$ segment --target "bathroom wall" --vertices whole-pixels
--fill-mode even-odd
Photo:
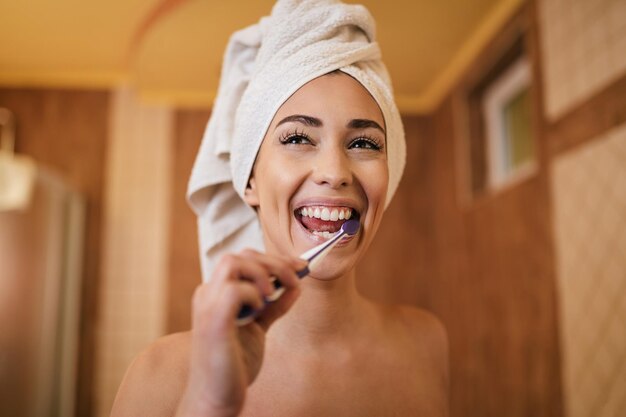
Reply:
[[[558,259],[558,273],[563,361],[563,380],[567,414],[571,417],[596,416],[619,416],[626,408],[626,262],[623,257],[626,252],[626,144],[626,124],[623,124],[593,139],[590,143],[556,157],[552,169],[552,187],[554,191],[555,232]]]
[[[210,114],[209,110],[178,109],[174,115],[174,138],[172,144],[173,172],[174,174],[170,205],[171,214],[170,221],[170,243],[167,300],[167,327],[168,333],[191,329],[191,309],[190,302],[195,288],[201,281],[201,277],[196,227],[196,218],[186,202],[187,182]]]
[[[541,55],[545,93],[546,118],[553,121],[582,104],[598,91],[623,75],[626,70],[626,2],[619,0],[539,0],[538,5],[538,19],[541,26]]]
[[[106,226],[103,235],[101,281],[98,296],[99,304],[95,366],[96,373],[93,388],[94,396],[91,415],[104,417],[109,415],[114,398],[124,375],[133,358],[153,341],[165,333],[165,295],[168,264],[171,174],[172,158],[172,111],[168,106],[144,105],[137,100],[132,90],[121,87],[112,93],[107,154],[105,203],[103,207],[103,218]]]
[[[545,86],[546,118],[545,123],[551,155],[550,170],[554,237],[558,290],[564,407],[568,417],[595,416],[622,416],[626,406],[626,257],[626,172],[626,41],[626,2],[619,0],[590,1],[574,0],[569,1],[545,0],[540,2],[539,15]]]

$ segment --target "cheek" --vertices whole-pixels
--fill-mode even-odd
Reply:
[[[301,182],[303,174],[303,168],[301,164],[297,164],[288,158],[282,158],[275,154],[271,161],[264,160],[258,171],[257,182],[258,186],[261,212],[271,217],[273,222],[290,217],[290,208],[289,203]]]
[[[266,250],[273,253],[291,254],[297,256],[293,251],[289,232],[293,219],[291,201],[302,182],[304,169],[301,164],[294,164],[289,159],[281,158],[274,155],[271,162],[264,160],[257,172],[257,182],[259,193],[259,217],[263,231]]]
[[[381,204],[383,205],[382,210],[384,207],[388,186],[388,181],[389,175],[386,161],[374,161],[363,169],[360,176],[361,177],[360,181],[368,199],[368,203],[374,206],[370,208],[378,208],[377,206]]]

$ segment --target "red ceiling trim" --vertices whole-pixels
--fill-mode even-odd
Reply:
[[[127,65],[130,65],[134,56],[137,52],[143,40],[151,29],[160,21],[189,0],[160,0],[150,9],[137,28],[132,38],[127,52],[126,61]]]

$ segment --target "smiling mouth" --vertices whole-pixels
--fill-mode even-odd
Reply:
[[[361,217],[355,209],[349,207],[313,206],[305,206],[297,209],[293,212],[296,218],[308,232],[326,239],[332,237],[335,233],[339,231],[344,222],[352,218],[357,220]]]

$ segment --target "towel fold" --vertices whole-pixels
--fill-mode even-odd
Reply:
[[[367,9],[359,5],[347,5],[335,0],[278,0],[270,16],[262,18],[258,23],[233,34],[226,49],[219,88],[212,113],[199,150],[188,186],[188,201],[198,217],[199,241],[203,280],[208,280],[215,263],[223,253],[240,250],[246,247],[263,250],[261,229],[254,211],[242,199],[257,154],[266,132],[277,110],[290,96],[306,83],[320,76],[338,69],[350,75],[361,83],[378,103],[382,111],[387,131],[387,157],[389,169],[389,185],[386,205],[390,201],[398,185],[405,164],[405,146],[404,133],[399,113],[393,99],[393,93],[389,76],[383,63],[378,45],[375,41],[375,24]]]

